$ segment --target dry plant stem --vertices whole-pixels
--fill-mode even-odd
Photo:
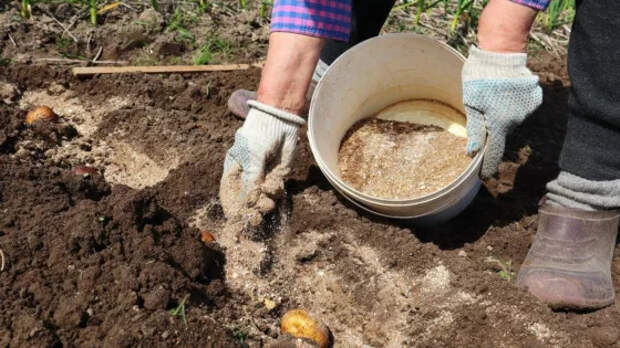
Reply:
[[[124,6],[130,9],[135,11],[136,9],[133,7],[124,2],[119,3],[123,6]]]
[[[100,46],[99,49],[96,54],[92,60],[93,64],[95,62],[97,62],[98,58],[101,56],[103,48],[103,46]]]
[[[65,32],[75,41],[73,42],[78,43],[79,40],[70,32],[64,24],[63,24],[57,19],[48,11],[47,10],[43,10],[46,14],[52,18],[63,30],[63,35]]]
[[[64,36],[66,32],[67,34],[69,31],[77,22],[86,11],[84,10],[80,10],[79,12],[74,15],[71,19],[70,24],[66,27],[65,28],[61,36]]]
[[[0,251],[0,260],[1,258],[0,265],[0,272],[2,272],[4,270],[5,266],[5,257],[3,252],[1,248]]]
[[[116,64],[120,65],[129,63],[126,61],[112,61],[108,60],[100,61],[93,61],[77,59],[59,58],[39,58],[34,60],[36,61],[34,62],[45,62],[63,64],[87,63],[100,64]]]
[[[14,47],[17,47],[17,45],[13,38],[9,33],[8,36],[10,40]]]

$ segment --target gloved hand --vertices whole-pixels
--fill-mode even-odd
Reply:
[[[462,70],[463,90],[463,101],[467,116],[467,131],[468,139],[466,151],[471,156],[486,147],[481,173],[482,178],[492,177],[496,172],[504,154],[506,136],[542,103],[542,90],[538,82],[538,78],[526,66],[527,57],[526,53],[498,53],[483,51],[471,45],[468,58]]]
[[[253,226],[258,226],[262,220],[262,216],[275,208],[275,200],[284,192],[283,181],[289,171],[297,141],[298,130],[306,122],[301,117],[256,101],[247,101],[250,109],[243,126],[237,130],[234,144],[228,151],[225,158],[223,174],[220,184],[220,199],[227,218],[246,217]]]

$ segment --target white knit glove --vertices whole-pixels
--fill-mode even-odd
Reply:
[[[469,52],[469,56],[462,70],[463,90],[463,101],[467,115],[467,127],[468,141],[466,151],[471,156],[483,149],[486,143],[486,149],[481,172],[483,178],[491,177],[496,173],[503,156],[505,148],[506,136],[542,103],[542,90],[538,82],[538,78],[526,66],[527,57],[526,53],[498,53],[483,51],[471,45]]]
[[[262,216],[275,208],[275,201],[283,192],[283,179],[289,173],[292,160],[297,141],[298,130],[306,122],[301,117],[251,99],[248,103],[250,109],[243,126],[237,130],[234,144],[228,151],[225,158],[223,174],[220,186],[220,197],[225,214],[229,218],[240,215],[245,215],[254,220],[252,224],[257,225]]]

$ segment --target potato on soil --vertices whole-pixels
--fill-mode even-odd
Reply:
[[[203,243],[207,243],[214,242],[215,240],[215,238],[211,232],[204,230],[202,231],[201,232],[201,240]]]
[[[73,173],[76,175],[94,175],[98,173],[96,168],[85,166],[78,166],[73,169]]]
[[[50,107],[42,105],[44,106],[38,106],[33,109],[29,111],[26,117],[26,124],[31,125],[39,121],[54,121],[58,119],[58,115],[54,113]]]
[[[312,317],[305,311],[301,309],[294,309],[289,311],[282,317],[281,326],[281,331],[283,334],[287,333],[295,337],[307,338],[317,343],[322,348],[328,347],[329,342],[329,331],[327,327]]]

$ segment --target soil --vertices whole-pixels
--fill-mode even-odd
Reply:
[[[260,74],[258,70],[202,74],[96,76],[78,79],[60,67],[12,63],[0,68],[0,86],[4,86],[0,111],[0,247],[7,262],[0,275],[0,347],[236,346],[267,347],[280,338],[279,319],[290,308],[302,307],[330,327],[335,347],[442,347],[446,346],[565,347],[620,347],[620,316],[618,304],[591,313],[554,312],[515,285],[513,277],[500,277],[497,259],[517,272],[535,233],[537,204],[546,183],[558,174],[557,160],[564,132],[568,86],[564,60],[542,54],[530,62],[540,75],[545,94],[543,106],[522,125],[508,141],[506,158],[497,177],[486,182],[471,206],[451,222],[430,228],[421,228],[371,216],[351,206],[331,188],[315,164],[305,137],[300,137],[296,161],[277,212],[259,231],[248,232],[226,222],[217,197],[224,156],[242,122],[226,112],[226,98],[237,88],[255,89]],[[25,111],[38,104],[50,105],[61,119],[47,134],[24,124]],[[620,248],[616,247],[612,271],[617,294],[620,289]],[[98,171],[76,175],[72,169],[83,165]],[[203,244],[200,231],[209,231],[216,241]],[[73,137],[60,132],[67,124],[77,131]],[[186,325],[179,306],[184,303]],[[3,37],[4,48],[12,45]]]
[[[414,199],[434,192],[453,182],[471,163],[471,158],[465,154],[466,139],[456,136],[437,126],[427,126],[405,122],[369,118],[357,122],[347,132],[340,145],[338,164],[343,180],[361,192],[377,197],[392,199]]]
[[[61,2],[41,1],[32,4],[32,17],[27,19],[20,17],[20,2],[0,2],[0,64],[5,59],[18,63],[45,62],[49,64],[68,64],[70,60],[78,60],[85,64],[88,60],[137,65],[193,64],[206,46],[210,51],[209,59],[202,63],[255,62],[263,57],[268,39],[269,17],[261,15],[260,3],[248,2],[246,8],[240,9],[238,1],[225,0],[217,3],[208,3],[205,9],[199,9],[196,2],[160,2],[159,11],[155,11],[148,2],[130,1],[97,16],[97,25],[93,26],[89,19],[88,9],[83,2]],[[270,7],[266,7],[266,14],[270,14]]]

